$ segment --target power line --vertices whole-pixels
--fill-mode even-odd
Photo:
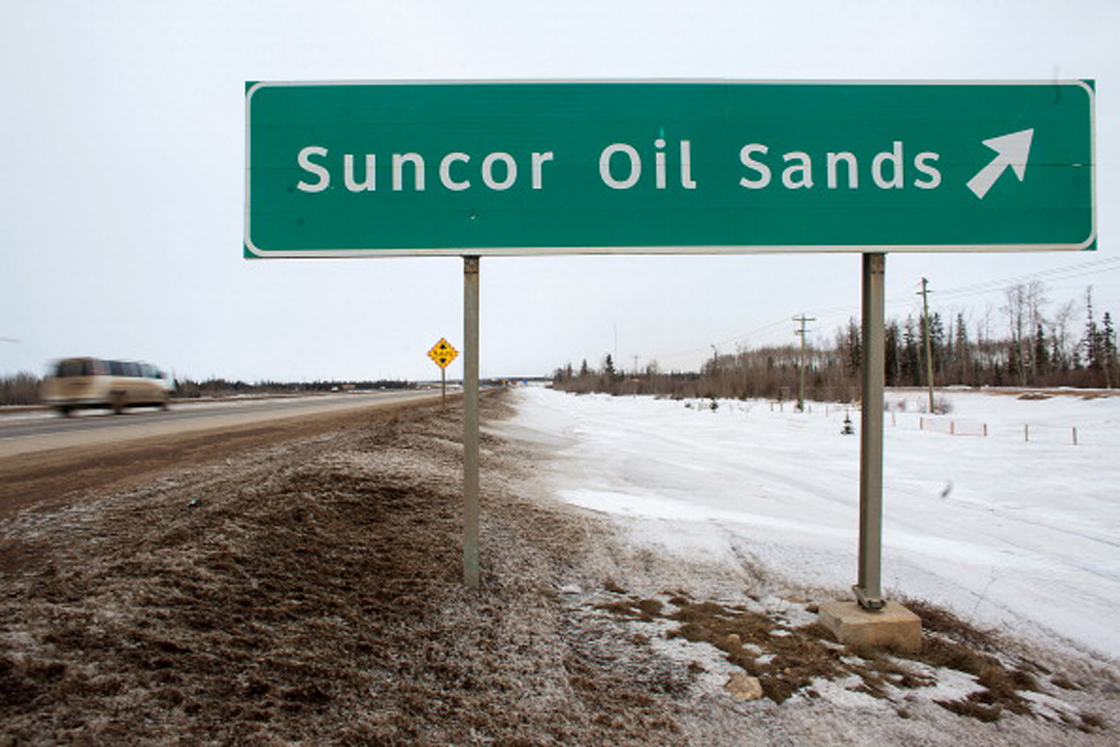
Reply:
[[[1108,257],[1040,271],[990,280],[938,291],[939,297],[947,301],[1002,291],[1008,287],[1034,280],[1058,281],[1113,272],[1120,270],[1120,257]],[[715,343],[720,346],[737,343],[786,324],[788,317],[782,317],[764,325]],[[810,310],[819,317],[829,318],[843,314],[851,315],[859,312],[860,307],[854,304]],[[912,291],[908,290],[886,299],[886,305],[898,308],[912,303]],[[654,356],[650,359],[672,359],[706,352],[706,347],[700,346],[690,349]],[[923,284],[918,280],[911,288]]]
[[[1120,257],[1087,262],[1060,268],[1053,268],[1032,273],[987,281],[950,289],[941,292],[942,297],[950,296],[961,297],[988,293],[1033,280],[1052,279],[1064,280],[1120,270]]]
[[[995,279],[939,291],[939,297],[947,301],[1001,291],[1008,287],[1033,280],[1063,281],[1079,277],[1094,276],[1120,270],[1120,257],[1112,257],[1020,275]],[[860,308],[856,305],[847,305],[813,311],[821,316],[828,317],[836,315],[857,313]],[[886,305],[896,309],[910,305],[913,301],[910,290],[886,299]],[[920,286],[920,281],[910,287]]]
[[[722,346],[741,341],[758,334],[787,323],[785,317],[745,333],[728,338],[714,343],[717,346]],[[702,346],[678,351],[673,353],[654,356],[655,359],[669,359],[702,353],[708,349]]]

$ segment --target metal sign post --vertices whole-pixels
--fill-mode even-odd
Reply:
[[[479,552],[479,518],[480,514],[479,455],[480,438],[479,429],[479,319],[480,259],[476,256],[464,256],[464,263],[464,452],[464,497],[465,501],[463,543],[464,579],[466,586],[474,588],[480,585]]]
[[[883,411],[885,371],[884,333],[885,315],[884,284],[885,254],[865,253],[862,258],[862,343],[863,347],[860,470],[860,519],[858,583],[853,589],[860,606],[869,610],[881,609],[884,605],[881,587],[881,552],[883,461]]]

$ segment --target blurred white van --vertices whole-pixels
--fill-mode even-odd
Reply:
[[[150,364],[132,361],[108,360],[88,357],[62,359],[53,366],[52,374],[42,383],[41,394],[44,403],[65,415],[78,408],[108,408],[118,413],[131,406],[158,406],[166,410],[174,384],[164,373]]]

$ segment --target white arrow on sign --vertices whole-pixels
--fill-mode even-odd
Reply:
[[[996,157],[967,183],[967,187],[975,193],[978,198],[982,199],[1008,166],[1012,168],[1019,180],[1023,182],[1033,135],[1033,128],[982,141],[984,145],[996,151]]]

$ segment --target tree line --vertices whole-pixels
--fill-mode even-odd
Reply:
[[[1098,316],[1089,287],[1082,298],[1051,306],[1044,283],[1036,281],[1007,287],[997,316],[990,311],[970,324],[962,311],[949,315],[931,311],[928,320],[930,359],[936,386],[990,386],[1112,388],[1120,383],[1116,331],[1109,311]],[[584,360],[577,370],[570,363],[554,372],[553,385],[572,392],[642,393],[686,397],[797,399],[803,364],[805,393],[807,399],[846,402],[858,399],[863,356],[860,322],[852,318],[829,339],[807,342],[804,350],[795,344],[739,349],[732,353],[714,353],[697,372],[663,372],[655,361],[639,371],[623,371],[608,354],[597,369]],[[927,321],[922,314],[888,319],[884,332],[886,386],[924,386],[928,383],[925,344]]]

